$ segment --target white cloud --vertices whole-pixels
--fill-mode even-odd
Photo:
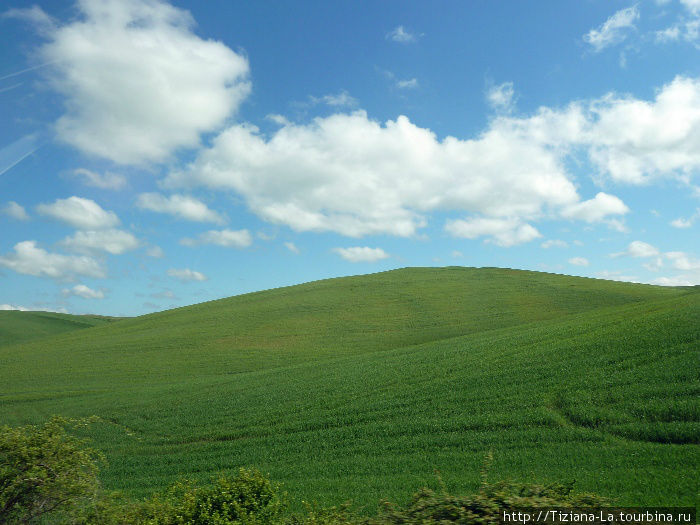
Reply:
[[[698,15],[696,14],[700,14],[700,0],[680,0],[682,5],[693,14]]]
[[[73,171],[73,175],[79,177],[85,185],[95,187],[102,189],[120,190],[128,184],[125,176],[109,172],[101,174],[82,168]]]
[[[342,91],[336,94],[330,94],[320,97],[309,97],[312,104],[316,104],[323,103],[332,107],[352,107],[357,105],[359,102],[346,91]],[[286,119],[281,121],[278,118],[277,122],[280,124],[286,124]],[[276,118],[280,116],[272,116]]]
[[[689,286],[700,285],[700,259],[696,259],[684,252],[667,252],[663,254],[665,258],[671,262],[671,267],[676,270],[682,272],[672,276],[665,276],[654,279],[653,284],[658,284],[668,286]]]
[[[332,250],[344,259],[351,262],[375,262],[390,257],[382,248],[358,247],[349,247],[347,248],[336,248]]]
[[[400,25],[394,29],[387,34],[386,38],[396,42],[403,43],[408,43],[416,41],[416,36],[408,31],[401,25]]]
[[[583,37],[584,41],[591,45],[596,52],[598,52],[607,47],[619,43],[625,39],[629,30],[634,28],[636,20],[640,17],[636,5],[631,7],[617,11],[600,26],[596,29],[592,29]]]
[[[690,279],[685,276],[681,275],[680,276],[666,277],[660,277],[652,281],[651,284],[654,284],[662,286],[693,286],[699,282],[697,279]]]
[[[46,13],[39,7],[35,5],[30,8],[12,8],[0,14],[1,17],[14,18],[31,23],[42,35],[46,35],[55,30],[56,26],[56,21]]]
[[[60,280],[71,280],[78,276],[102,278],[106,275],[104,269],[99,262],[88,256],[70,256],[48,252],[37,246],[34,240],[17,243],[14,247],[14,253],[0,257],[0,265],[22,274],[54,278]]]
[[[158,246],[150,246],[146,251],[146,255],[150,257],[157,258],[163,258],[165,255],[164,251]]]
[[[25,221],[30,219],[30,218],[26,211],[22,206],[17,203],[13,201],[9,201],[1,210],[4,214],[16,220]]]
[[[504,125],[489,131],[476,140],[459,140],[449,136],[440,143],[430,130],[415,126],[404,115],[383,125],[368,119],[364,110],[349,114],[339,114],[317,119],[307,125],[286,124],[267,140],[252,126],[233,126],[214,139],[213,147],[203,151],[185,171],[171,173],[165,184],[173,187],[201,185],[235,190],[244,196],[253,211],[269,222],[287,225],[298,231],[333,231],[353,237],[377,233],[410,236],[426,223],[423,213],[435,210],[462,210],[501,217],[538,214],[545,205],[557,207],[578,201],[576,191],[555,153],[532,138],[532,134]]]
[[[404,80],[399,80],[396,82],[396,86],[400,89],[414,89],[418,87],[418,81],[415,77],[410,79]]]
[[[208,278],[203,274],[199,272],[188,269],[176,269],[172,268],[167,271],[168,275],[177,279],[184,282],[189,281],[204,281]]]
[[[72,236],[66,238],[60,242],[60,245],[69,250],[83,253],[104,252],[116,255],[129,251],[137,249],[141,243],[135,236],[128,232],[116,229],[109,229],[107,230],[98,230],[78,231]]]
[[[37,206],[37,212],[41,214],[61,221],[79,229],[94,230],[115,227],[120,221],[114,212],[104,210],[95,202],[89,199],[73,196],[66,199],[58,199],[52,204],[41,204]]]
[[[666,258],[672,261],[672,265],[675,269],[682,270],[700,270],[700,260],[693,259],[684,252],[668,252],[664,254]]]
[[[700,216],[700,208],[698,208],[695,213],[688,218],[684,218],[680,217],[670,222],[670,225],[676,228],[682,229],[686,228],[690,228]]]
[[[670,222],[670,225],[676,228],[682,229],[691,227],[693,222],[689,219],[682,218],[678,218]]]
[[[682,41],[695,44],[697,48],[697,42],[700,38],[700,18],[694,18],[679,21],[675,24],[665,29],[661,30],[655,32],[657,42],[662,43],[666,43]]]
[[[653,260],[642,264],[643,267],[648,270],[654,272],[659,271],[663,266],[663,259],[660,257],[655,257]]]
[[[30,309],[23,306],[7,304],[0,304],[0,311],[31,311]]]
[[[463,140],[448,136],[440,141],[431,130],[416,126],[404,115],[383,124],[369,119],[364,110],[318,118],[305,125],[280,120],[281,128],[266,136],[252,125],[233,125],[221,133],[185,169],[169,173],[164,185],[172,188],[203,186],[218,190],[227,189],[237,192],[253,212],[268,222],[286,225],[297,231],[331,231],[353,237],[375,234],[411,236],[427,223],[428,215],[434,211],[467,213],[492,219],[515,219],[528,224],[546,217],[561,217],[593,223],[602,221],[615,230],[626,231],[620,217],[630,210],[619,198],[603,192],[583,202],[566,166],[572,158],[587,154],[599,177],[609,177],[618,182],[640,184],[661,177],[676,177],[686,181],[700,170],[700,80],[678,77],[660,89],[652,102],[610,94],[591,101],[575,102],[560,109],[542,108],[528,117],[499,116],[490,121],[488,127],[475,138]]]
[[[512,82],[506,82],[499,85],[492,86],[487,90],[486,97],[487,101],[492,108],[499,112],[510,113],[514,107],[514,88]]]
[[[104,292],[100,290],[94,290],[83,284],[78,284],[69,289],[63,289],[62,292],[65,297],[74,296],[80,297],[86,299],[104,299]]]
[[[627,250],[617,253],[611,254],[612,257],[628,256],[638,258],[642,258],[653,257],[659,255],[659,252],[657,248],[649,244],[642,241],[633,241],[628,246]]]
[[[580,257],[574,257],[567,260],[571,265],[580,266],[585,266],[583,267],[589,266],[589,262],[586,258]]]
[[[551,247],[555,247],[564,248],[568,247],[568,243],[566,241],[557,239],[550,239],[541,243],[541,247],[547,249]]]
[[[591,104],[592,120],[587,135],[582,142],[589,145],[589,156],[602,173],[610,176],[617,181],[638,184],[647,182],[656,177],[673,175],[692,176],[700,167],[700,79],[678,77],[658,91],[654,101],[649,102],[628,97],[620,97],[610,94]]]
[[[639,282],[637,276],[629,275],[625,275],[618,271],[612,271],[605,270],[596,272],[596,276],[603,279],[619,281],[630,282]]]
[[[78,3],[79,17],[47,30],[48,43],[41,48],[41,56],[52,65],[51,83],[65,98],[65,114],[55,123],[59,138],[85,153],[109,159],[117,163],[132,164],[164,160],[177,148],[198,146],[200,133],[216,130],[249,93],[248,60],[219,42],[201,39],[192,32],[194,22],[189,13],[158,0],[82,0]]]
[[[284,245],[288,250],[295,254],[299,254],[300,252],[299,248],[292,242],[285,242]]]
[[[139,195],[136,204],[139,208],[160,213],[165,213],[179,217],[187,220],[199,222],[211,222],[221,224],[225,222],[224,218],[216,212],[210,209],[202,202],[190,196],[176,194],[166,197],[158,193],[144,193]]]
[[[656,30],[655,35],[656,41],[661,43],[665,43],[677,41],[681,38],[682,34],[682,30],[679,25],[675,25],[669,27],[662,30]]]
[[[590,223],[602,221],[609,215],[623,215],[629,212],[629,208],[617,197],[601,192],[599,192],[593,199],[569,205],[562,210],[562,216],[566,218],[581,220]]]
[[[518,219],[508,218],[504,219],[494,218],[471,218],[466,220],[451,220],[446,223],[445,230],[452,235],[456,237],[474,239],[482,236],[486,236],[490,237],[489,241],[494,243],[500,246],[507,247],[528,242],[542,236],[531,224],[521,223]]]
[[[198,245],[211,244],[226,247],[246,248],[252,244],[252,237],[250,233],[247,229],[239,230],[231,230],[226,229],[222,230],[210,230],[199,235],[196,239],[184,238],[180,241],[180,244],[193,247]]]

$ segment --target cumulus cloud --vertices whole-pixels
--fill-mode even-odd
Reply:
[[[664,254],[666,258],[672,260],[672,267],[679,270],[700,270],[700,260],[691,258],[690,256],[683,252],[668,252]]]
[[[659,250],[655,247],[642,241],[634,241],[629,244],[627,249],[622,252],[611,254],[612,257],[628,256],[638,258],[645,258],[659,255]]]
[[[244,248],[252,245],[252,237],[250,233],[247,229],[233,231],[235,230],[223,229],[225,230],[210,230],[199,235],[196,239],[188,238],[183,238],[180,242],[180,244],[193,247],[198,245],[211,244],[226,247]]]
[[[401,25],[400,25],[388,33],[387,32],[386,38],[395,42],[402,43],[408,43],[416,41],[416,35],[408,31]]]
[[[686,181],[700,169],[700,80],[677,77],[648,101],[610,94],[594,100],[574,102],[558,110],[544,107],[527,117],[499,115],[474,139],[460,139],[448,136],[440,141],[431,130],[417,126],[404,115],[383,124],[370,119],[364,111],[340,113],[301,124],[280,120],[281,127],[267,136],[251,125],[233,125],[221,133],[186,168],[169,173],[163,185],[172,188],[203,186],[218,190],[229,189],[241,195],[253,212],[268,222],[286,225],[297,231],[330,231],[353,237],[375,234],[411,236],[424,226],[431,212],[460,212],[488,219],[515,220],[529,224],[540,219],[561,217],[590,223],[603,222],[622,232],[625,228],[620,218],[630,210],[618,197],[602,192],[587,201],[580,198],[566,165],[574,156],[587,155],[600,178],[608,177],[617,182],[641,184],[660,177],[675,177]]]
[[[116,255],[137,249],[141,243],[135,236],[128,232],[116,229],[110,229],[106,230],[98,230],[78,231],[72,236],[66,238],[60,242],[60,245],[69,250],[84,253],[105,252]]]
[[[2,209],[2,213],[16,220],[24,221],[29,220],[29,216],[24,208],[24,207],[13,201],[9,201]]]
[[[60,280],[72,280],[79,276],[102,278],[106,275],[105,270],[99,262],[88,256],[70,256],[49,252],[37,246],[36,241],[31,240],[18,243],[14,246],[14,252],[0,257],[0,266],[4,266],[18,273],[35,276],[48,277]]]
[[[629,97],[622,97],[610,94],[591,105],[594,120],[585,141],[589,143],[590,157],[603,174],[607,174],[617,181],[639,184],[660,176],[677,175],[690,176],[700,168],[700,79],[679,76],[658,91],[655,100],[650,102]]]
[[[582,266],[584,267],[589,266],[589,262],[586,258],[582,257],[573,257],[568,260],[568,262],[572,265],[578,266]]]
[[[78,284],[69,289],[63,289],[62,294],[66,297],[73,296],[80,297],[86,299],[103,299],[105,295],[102,290],[94,290],[83,284]]]
[[[618,11],[611,16],[599,27],[591,30],[583,37],[584,41],[591,45],[596,53],[605,48],[621,42],[625,39],[629,31],[635,27],[635,23],[639,18],[639,12],[636,5]]]
[[[691,227],[693,222],[689,219],[687,219],[680,217],[670,222],[670,225],[676,228],[682,229]]]
[[[193,281],[204,281],[208,278],[203,274],[197,271],[194,271],[188,268],[184,269],[176,269],[172,268],[167,271],[168,275],[179,280],[184,282]]]
[[[653,281],[653,284],[658,284],[668,286],[689,286],[700,285],[700,260],[684,252],[676,251],[674,252],[667,252],[663,254],[664,258],[670,262],[671,268],[680,272],[676,275],[659,277]]]
[[[202,202],[190,196],[177,194],[166,197],[158,193],[144,193],[139,195],[136,202],[137,207],[151,211],[173,215],[187,220],[199,222],[211,222],[221,224],[225,222],[224,218],[216,212],[210,209]]]
[[[104,210],[95,202],[89,199],[73,196],[66,199],[57,199],[53,204],[41,204],[37,206],[37,212],[42,215],[55,219],[70,225],[79,229],[94,230],[114,227],[120,222],[117,216],[114,212]]]
[[[424,213],[437,209],[464,210],[500,217],[539,213],[544,205],[558,206],[577,202],[576,191],[554,152],[533,140],[529,134],[505,127],[491,130],[478,139],[462,141],[450,136],[439,142],[432,131],[413,125],[405,115],[383,125],[369,119],[363,110],[349,114],[338,114],[316,119],[308,125],[286,124],[267,140],[252,126],[233,126],[215,138],[212,148],[202,151],[197,160],[184,171],[171,173],[165,183],[173,187],[197,185],[235,190],[244,196],[252,210],[267,221],[287,225],[298,231],[333,231],[353,237],[377,233],[410,236],[425,224]]]
[[[177,148],[198,146],[200,133],[215,130],[234,112],[250,90],[247,59],[219,42],[199,38],[192,30],[194,23],[189,13],[158,0],[81,0],[78,4],[79,16],[64,24],[43,26],[48,41],[41,50],[42,59],[52,63],[50,78],[52,86],[65,97],[65,113],[56,123],[58,138],[83,152],[124,164],[136,164],[164,160]],[[33,8],[33,17],[39,19],[37,8]]]
[[[102,189],[119,190],[124,188],[127,183],[126,177],[122,175],[109,172],[101,174],[82,168],[73,171],[73,175],[81,179],[81,180],[85,185],[95,187]]]
[[[463,238],[474,239],[483,236],[488,236],[487,242],[492,242],[500,246],[507,247],[528,242],[542,236],[534,227],[529,224],[523,223],[517,218],[507,218],[503,219],[495,218],[472,218],[464,220],[449,220],[445,226],[445,230],[453,236]]]
[[[349,247],[347,248],[335,248],[333,251],[349,262],[375,262],[389,257],[389,254],[380,248],[360,247]]]
[[[512,111],[514,107],[514,88],[512,82],[506,82],[499,85],[492,86],[487,90],[486,97],[487,101],[491,107],[497,111],[508,113]]]
[[[623,215],[629,212],[629,208],[617,197],[601,192],[599,192],[593,199],[569,205],[562,210],[562,217],[580,220],[590,223],[598,222],[610,215]]]

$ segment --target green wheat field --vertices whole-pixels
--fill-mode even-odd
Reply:
[[[203,480],[241,466],[255,467],[281,483],[295,506],[306,500],[328,505],[349,501],[362,512],[373,513],[381,499],[404,502],[418,486],[437,486],[436,470],[450,490],[465,492],[478,488],[480,467],[489,451],[494,455],[489,477],[527,482],[576,481],[576,490],[596,492],[622,505],[697,505],[700,465],[700,287],[661,287],[507,269],[407,268],[370,275],[326,280],[239,296],[127,319],[9,311],[0,312],[0,424],[42,423],[52,415],[101,417],[83,434],[109,458],[101,476],[107,488],[120,490],[132,497],[145,497],[184,476]]]

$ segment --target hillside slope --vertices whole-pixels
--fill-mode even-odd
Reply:
[[[384,350],[551,319],[597,309],[687,294],[687,289],[633,284],[543,273],[491,268],[411,268],[361,276],[331,279],[243,295],[123,320],[115,324],[91,329],[89,334],[71,333],[52,339],[49,353],[46,344],[24,345],[12,375],[12,383],[19,389],[62,388],[73,390],[75,384],[98,386],[107,381],[150,384],[196,373],[198,377],[245,372],[328,357]],[[29,371],[25,365],[33,360],[44,364]],[[12,351],[7,351],[6,367],[13,367]],[[93,370],[102,370],[97,377]]]
[[[93,425],[88,433],[111,461],[104,473],[107,486],[145,495],[185,474],[205,478],[218,471],[243,465],[259,467],[281,481],[293,499],[335,504],[351,499],[371,513],[380,498],[405,500],[414,488],[433,481],[436,467],[451,488],[474,489],[484,454],[494,452],[493,476],[545,481],[577,479],[578,489],[595,491],[629,505],[695,505],[700,436],[699,383],[700,293],[694,288],[665,288],[510,270],[446,268],[412,269],[312,283],[206,303],[0,349],[0,420],[14,424],[42,420],[55,413],[73,416],[100,415],[104,423]]]
[[[112,322],[118,318],[89,315],[74,315],[40,311],[0,311],[0,346],[20,343],[55,335],[96,326]]]

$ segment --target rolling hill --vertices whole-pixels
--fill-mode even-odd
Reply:
[[[19,343],[100,325],[118,320],[117,318],[93,315],[74,315],[41,311],[13,311],[0,311],[0,346]]]
[[[668,288],[496,268],[413,268],[362,276],[332,279],[223,299],[0,347],[0,421],[11,424],[43,421],[53,414],[102,417],[86,432],[110,459],[103,476],[107,486],[141,497],[185,475],[204,479],[221,470],[254,465],[283,483],[293,500],[335,504],[350,500],[371,514],[381,498],[403,501],[420,485],[435,484],[435,468],[450,488],[469,490],[478,485],[479,467],[487,451],[494,455],[491,477],[543,482],[576,480],[578,489],[597,492],[625,505],[696,505],[700,434],[699,383],[700,289]]]

